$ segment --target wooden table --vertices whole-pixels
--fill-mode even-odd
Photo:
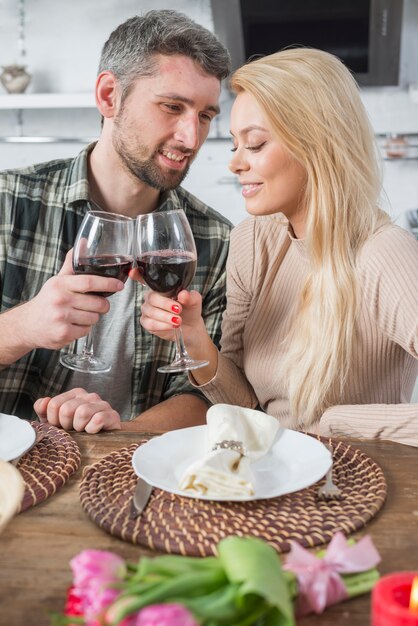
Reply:
[[[80,505],[78,491],[83,467],[96,461],[111,452],[144,438],[142,434],[123,432],[110,432],[97,435],[72,434],[80,447],[82,458],[81,467],[63,488],[44,502],[15,517],[0,536],[0,624],[6,626],[38,626],[49,625],[49,612],[62,612],[67,588],[72,579],[68,560],[85,548],[111,550],[129,560],[137,560],[141,554],[150,554],[150,550],[126,543],[105,533],[87,517]],[[382,562],[379,568],[381,574],[408,569],[418,570],[418,452],[416,448],[388,442],[352,442],[380,464],[384,471],[388,484],[388,498],[383,508],[376,518],[369,523],[366,530],[371,536],[382,557]],[[370,596],[366,595],[329,608],[320,616],[310,616],[298,621],[298,626],[333,626],[337,625],[364,626],[369,625]]]

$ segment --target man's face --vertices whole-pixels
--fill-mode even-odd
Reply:
[[[162,191],[176,188],[184,179],[193,160],[208,134],[211,121],[219,111],[218,102],[220,91],[220,81],[215,77],[207,74],[189,58],[180,55],[170,56],[158,55],[158,69],[152,77],[139,77],[115,116],[112,135],[113,145],[123,164],[134,176],[149,186]]]

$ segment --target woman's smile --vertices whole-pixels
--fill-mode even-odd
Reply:
[[[262,183],[242,183],[242,193],[243,197],[248,198],[254,196],[262,187]]]

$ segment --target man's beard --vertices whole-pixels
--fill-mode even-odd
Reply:
[[[163,146],[158,148],[151,154],[141,159],[139,155],[146,155],[148,151],[146,145],[137,144],[135,147],[135,155],[130,148],[129,142],[125,141],[126,131],[121,130],[121,126],[116,119],[115,130],[117,131],[113,133],[113,145],[123,164],[132,175],[147,185],[162,192],[177,188],[185,178],[189,170],[190,162],[186,168],[180,171],[175,170],[171,171],[164,170],[158,166],[156,159]]]

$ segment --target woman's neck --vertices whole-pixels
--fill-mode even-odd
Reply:
[[[304,220],[293,220],[290,222],[289,220],[289,225],[294,237],[297,239],[304,239],[305,235],[305,224]]]

